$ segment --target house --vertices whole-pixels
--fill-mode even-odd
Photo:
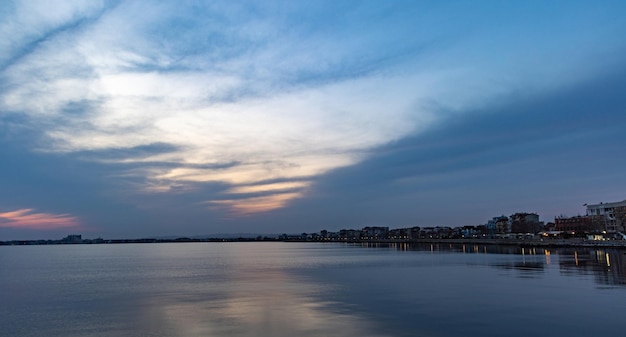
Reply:
[[[608,232],[620,232],[625,230],[626,224],[626,200],[617,202],[603,203],[589,205],[585,205],[587,208],[587,215],[591,217],[594,226],[596,226]]]
[[[582,216],[578,215],[580,216],[570,217],[561,216],[555,218],[555,231],[561,231],[566,232],[571,234],[580,233],[589,233],[598,230],[594,224],[591,216]]]
[[[537,233],[543,229],[543,222],[539,222],[539,216],[535,213],[516,213],[510,216],[510,220],[511,228],[511,232],[516,233],[530,233],[532,234]]]

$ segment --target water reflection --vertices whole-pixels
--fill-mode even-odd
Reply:
[[[540,277],[551,264],[557,265],[562,274],[568,276],[593,276],[595,281],[600,285],[619,286],[626,286],[626,254],[625,250],[611,249],[579,248],[558,248],[524,247],[509,245],[464,244],[436,243],[421,244],[409,243],[369,244],[365,243],[360,245],[364,247],[393,249],[399,251],[412,251],[438,253],[487,254],[522,255],[522,259],[505,260],[489,264],[490,266],[501,269],[518,271],[520,277]]]
[[[318,266],[321,255],[311,256],[307,250],[300,252],[300,248],[305,246],[270,244],[180,244],[29,247],[10,247],[0,254],[0,270],[11,270],[11,273],[0,273],[0,289],[6,290],[0,310],[0,335],[13,336],[345,336],[381,336],[375,322],[364,318],[346,304],[338,302],[328,295],[334,291],[333,286],[317,282],[289,271],[294,268],[306,269]]]
[[[179,292],[176,296],[153,300],[146,308],[158,308],[161,316],[159,321],[164,323],[171,332],[179,336],[355,336],[372,335],[376,330],[373,324],[346,310],[341,311],[342,304],[330,301],[322,301],[312,296],[320,285],[293,279],[289,274],[279,271],[258,273],[250,270],[238,273],[228,286],[222,284],[221,289],[224,293],[217,299],[210,296],[192,299],[198,296],[197,289],[183,296]]]
[[[614,250],[571,250],[563,252],[559,265],[562,274],[567,275],[593,275],[596,282],[605,285],[626,285],[626,256],[624,251]]]
[[[491,266],[504,269],[511,270],[515,270],[520,272],[520,277],[526,277],[531,278],[540,276],[545,270],[545,263],[540,261],[524,261],[520,262],[502,263],[496,264],[492,264]]]

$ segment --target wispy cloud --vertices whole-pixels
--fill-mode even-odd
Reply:
[[[229,193],[238,194],[265,192],[280,191],[305,188],[310,184],[307,182],[299,182],[290,182],[270,183],[259,185],[253,185],[232,187],[225,192]]]
[[[0,227],[19,229],[44,230],[48,230],[66,228],[77,228],[81,227],[79,219],[69,214],[61,214],[41,213],[37,212],[33,209],[19,209],[17,210],[1,213],[0,214]]]
[[[317,41],[323,45],[328,43],[315,37],[299,47],[295,54],[283,49],[301,37],[284,35],[280,44],[271,40],[280,27],[262,20],[234,29],[218,30],[229,39],[253,44],[251,49],[231,51],[214,49],[220,41],[196,49],[179,62],[176,48],[161,48],[162,36],[162,32],[146,36],[141,33],[155,22],[172,20],[158,6],[147,11],[152,16],[137,22],[130,20],[129,12],[146,9],[133,3],[112,11],[88,27],[74,31],[70,30],[51,38],[5,72],[3,77],[15,84],[2,95],[5,110],[22,112],[48,120],[46,133],[53,141],[47,151],[97,151],[139,147],[158,142],[177,147],[178,151],[137,158],[137,161],[178,163],[178,167],[155,169],[146,164],[144,172],[150,182],[149,190],[168,190],[157,186],[177,186],[209,181],[222,182],[236,186],[280,178],[311,177],[358,161],[364,150],[407,134],[432,118],[425,112],[416,111],[416,97],[428,91],[426,76],[420,84],[416,78],[408,80],[397,76],[375,75],[355,82],[355,75],[345,77],[345,65],[341,75],[330,75],[336,67],[330,63],[350,63],[339,55],[326,57],[324,66],[312,58],[308,49]],[[199,165],[237,161],[240,165],[218,169],[189,168],[188,164]],[[198,38],[213,34],[217,27],[210,26],[207,30],[184,32]],[[308,77],[318,77],[316,73],[331,80],[308,84]],[[79,101],[83,111],[67,113]],[[113,41],[109,36],[121,30],[125,32]]]
[[[212,200],[208,202],[212,207],[227,207],[235,216],[240,215],[248,215],[256,213],[265,212],[282,207],[288,202],[293,199],[300,197],[301,193],[290,192],[292,193],[277,193],[264,196],[252,197],[237,199],[216,200]]]
[[[53,9],[44,3],[32,5],[37,15],[29,16],[29,9],[19,2],[0,27],[1,35],[13,37],[0,48],[10,50],[0,76],[0,110],[29,116],[40,124],[41,133],[49,140],[40,151],[92,153],[91,159],[114,163],[134,163],[133,173],[145,176],[144,191],[161,192],[189,190],[195,184],[210,182],[226,183],[225,194],[234,196],[231,201],[207,200],[246,213],[285,206],[290,199],[302,196],[315,177],[362,161],[369,150],[422,131],[445,116],[440,111],[465,111],[513,92],[539,90],[564,84],[585,57],[570,57],[554,66],[561,40],[558,32],[550,39],[555,42],[550,55],[518,56],[531,45],[499,38],[485,39],[481,28],[470,34],[464,28],[477,18],[470,15],[442,29],[431,28],[449,9],[445,7],[432,9],[436,15],[421,12],[418,7],[386,6],[383,16],[378,5],[301,4],[296,6],[276,4],[239,4],[216,2],[191,6],[164,2],[127,1],[111,6],[106,3],[66,3]],[[290,186],[291,193],[245,199],[241,191],[272,191],[277,187],[263,183],[283,178],[298,178],[303,184]],[[127,149],[123,158],[107,157],[93,158],[112,150]],[[132,152],[158,143],[169,151]],[[619,27],[607,25],[604,36],[612,37]],[[519,33],[518,28],[501,23],[503,32]],[[588,44],[592,39],[583,37],[569,43]],[[461,43],[449,36],[467,37]],[[237,163],[220,167],[211,167],[222,163]],[[499,48],[489,47],[497,41]]]

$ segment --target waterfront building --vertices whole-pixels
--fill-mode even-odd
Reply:
[[[558,231],[565,232],[569,234],[584,233],[589,233],[597,231],[601,229],[594,225],[593,221],[591,216],[582,216],[578,215],[580,216],[570,217],[561,216],[555,218],[555,224],[554,231]]]
[[[556,224],[553,222],[547,222],[544,227],[544,231],[556,231]]]
[[[329,236],[329,232],[327,230],[324,230],[320,231],[320,237],[323,239],[327,239]]]
[[[389,230],[388,234],[388,238],[392,240],[407,240],[411,238],[410,231],[410,229],[406,228],[399,228],[397,229],[393,229]]]
[[[420,232],[419,237],[425,239],[446,239],[452,237],[454,234],[454,230],[450,227],[439,226],[435,227],[424,227]]]
[[[608,232],[619,232],[624,231],[626,224],[626,200],[616,202],[602,203],[589,205],[585,205],[587,208],[587,215],[591,217],[593,224],[603,229]]]
[[[361,231],[352,229],[343,229],[339,231],[339,239],[346,240],[358,240],[362,237]]]
[[[496,234],[503,234],[510,233],[511,231],[509,220],[508,216],[502,215],[500,216],[494,217],[490,220],[488,222],[486,226],[488,234],[492,237]]]
[[[410,238],[413,239],[418,239],[420,235],[421,228],[418,226],[414,226],[409,229],[410,231]]]
[[[476,238],[482,235],[481,231],[475,226],[464,226],[460,228],[460,236],[464,238]]]
[[[534,213],[516,213],[510,216],[511,231],[514,233],[537,233],[543,229],[543,222],[540,223],[538,214]]]
[[[374,240],[387,239],[388,234],[389,230],[389,227],[371,227],[367,226],[369,227],[364,227],[361,231],[361,239],[370,240]]]
[[[412,240],[419,239],[420,227],[414,226],[415,227],[405,228],[389,229],[387,233],[387,238],[391,240]]]
[[[61,238],[61,242],[64,243],[81,243],[82,241],[82,235],[69,235],[62,239]]]

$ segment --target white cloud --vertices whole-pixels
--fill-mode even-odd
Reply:
[[[75,1],[65,1],[61,0],[52,2],[43,0],[30,0],[28,1],[4,1],[0,7],[0,31],[3,37],[0,41],[0,65],[10,60],[30,45],[46,38],[48,34],[78,21],[95,15],[104,8],[102,1],[81,0]]]
[[[442,53],[440,59],[405,61],[378,69],[367,62],[390,56],[380,46],[389,47],[388,36],[399,42],[401,38],[380,31],[371,36],[348,31],[340,32],[335,40],[325,31],[287,30],[290,16],[261,18],[248,13],[238,20],[243,11],[235,7],[209,8],[210,12],[186,17],[184,9],[165,3],[124,2],[79,29],[67,29],[50,36],[46,33],[85,17],[93,17],[104,6],[69,2],[53,8],[45,4],[34,5],[34,13],[18,4],[13,18],[0,26],[0,32],[15,37],[0,46],[4,49],[18,49],[42,36],[47,38],[0,74],[2,81],[9,83],[0,94],[0,109],[39,117],[49,127],[43,131],[52,139],[47,151],[83,151],[133,147],[155,143],[167,143],[178,147],[178,151],[134,159],[124,158],[125,162],[146,163],[147,191],[167,191],[169,185],[179,188],[199,182],[219,182],[235,185],[226,193],[236,194],[246,186],[274,179],[312,177],[359,161],[367,150],[426,128],[437,118],[428,108],[433,101],[453,110],[476,105],[509,89],[492,85],[494,79],[508,78],[481,68],[471,69],[462,62],[454,63],[450,50]],[[278,199],[249,199],[249,207],[242,207],[244,200],[224,199],[217,204],[251,212],[268,205],[281,206],[308,186],[306,181],[299,191],[279,194]],[[214,164],[239,163],[219,169],[193,168],[188,164]],[[172,169],[154,169],[149,162],[167,162],[175,164]]]

